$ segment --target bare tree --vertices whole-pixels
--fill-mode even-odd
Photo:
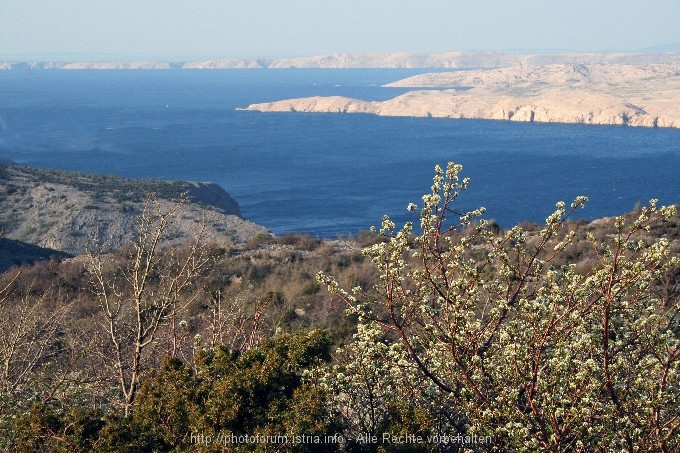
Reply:
[[[34,402],[60,398],[65,393],[72,390],[70,383],[75,382],[73,370],[69,365],[71,356],[60,340],[59,336],[63,329],[65,315],[69,312],[70,306],[48,291],[39,294],[32,286],[21,290],[16,287],[21,276],[18,271],[9,281],[0,287],[0,450],[11,437],[13,420],[16,414],[26,410]]]
[[[217,290],[212,294],[210,304],[210,319],[208,323],[209,337],[209,347],[224,345],[232,349],[243,351],[259,346],[266,333],[268,325],[265,325],[267,309],[271,303],[273,296],[270,294],[261,299],[256,299],[252,305],[252,314],[247,310],[244,291],[233,297],[224,298],[221,290]]]
[[[96,296],[101,306],[102,325],[109,338],[109,352],[123,400],[126,417],[130,414],[146,364],[146,351],[157,342],[157,335],[164,324],[170,325],[170,355],[177,352],[177,331],[176,326],[177,312],[188,305],[196,296],[194,284],[211,257],[201,240],[202,230],[185,250],[162,243],[170,236],[171,222],[186,202],[185,196],[169,208],[151,194],[144,210],[137,220],[135,239],[123,264],[116,264],[113,256],[98,252],[89,254],[89,267]]]

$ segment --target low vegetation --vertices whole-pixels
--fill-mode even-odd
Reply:
[[[460,167],[452,164],[444,170],[437,168],[431,193],[424,196],[422,206],[410,206],[419,223],[398,229],[386,216],[379,231],[367,231],[354,238],[330,241],[299,234],[286,236],[254,235],[248,242],[227,247],[197,237],[181,244],[164,241],[178,212],[153,202],[138,219],[136,239],[121,249],[11,268],[0,279],[0,446],[10,451],[553,451],[676,451],[680,446],[680,277],[680,219],[673,207],[659,207],[655,201],[624,216],[592,222],[568,220],[587,200],[578,197],[571,206],[559,203],[544,225],[525,224],[506,231],[483,220],[483,210],[457,213],[455,203],[470,181],[459,178]]]

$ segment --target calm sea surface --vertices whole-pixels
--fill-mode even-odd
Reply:
[[[509,227],[522,220],[543,221],[559,200],[569,201],[581,193],[591,198],[581,217],[593,218],[624,213],[654,197],[664,204],[680,203],[680,130],[571,125],[517,124],[508,122],[380,117],[361,115],[238,112],[234,110],[252,103],[315,95],[340,95],[372,100],[389,99],[405,90],[383,88],[379,85],[424,71],[404,70],[290,70],[148,71],[0,71],[0,154],[25,165],[138,177],[212,181],[220,184],[239,202],[244,216],[279,233],[304,232],[331,237],[378,225],[384,213],[401,222],[414,219],[405,209],[408,202],[417,202],[430,187],[433,166],[453,161],[463,164],[465,175],[473,178],[471,187],[460,200],[460,210],[486,206],[487,217]]]

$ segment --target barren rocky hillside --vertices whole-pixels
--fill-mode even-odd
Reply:
[[[429,73],[411,77],[386,85],[388,87],[428,87],[447,88],[484,86],[489,87],[517,87],[533,84],[538,86],[549,84],[553,86],[574,86],[601,83],[615,86],[619,84],[630,82],[635,83],[654,82],[680,76],[680,63],[666,64],[571,64],[525,65],[520,65],[499,69],[482,69],[452,72]]]
[[[81,254],[98,243],[109,249],[119,248],[134,235],[134,221],[148,204],[148,194],[153,192],[163,209],[170,209],[180,198],[182,193],[188,194],[189,200],[176,218],[173,234],[174,239],[180,241],[193,238],[205,224],[204,234],[207,241],[226,245],[246,241],[258,234],[269,234],[267,229],[240,217],[239,205],[220,187],[211,183],[140,180],[132,180],[119,177],[37,169],[0,163],[0,226],[5,252],[9,249],[21,251],[17,241],[74,255]]]

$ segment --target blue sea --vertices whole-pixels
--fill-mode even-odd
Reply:
[[[305,232],[324,237],[352,234],[378,224],[385,213],[400,223],[416,219],[405,210],[409,202],[418,203],[430,187],[434,164],[461,163],[473,183],[460,200],[459,210],[487,207],[486,217],[508,227],[522,221],[542,222],[559,200],[570,201],[579,194],[591,199],[579,216],[590,219],[621,214],[654,197],[663,204],[680,203],[680,130],[420,118],[393,118],[362,115],[247,112],[235,110],[253,103],[317,95],[340,95],[369,100],[386,100],[406,91],[379,86],[426,70],[341,70],[289,69],[285,70],[239,70],[97,71],[27,70],[0,71],[0,155],[29,166],[112,174],[135,178],[155,178],[210,181],[220,184],[239,202],[244,217],[266,226],[276,233]]]

